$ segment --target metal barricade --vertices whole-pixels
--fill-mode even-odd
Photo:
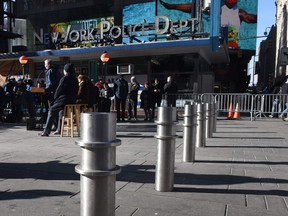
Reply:
[[[261,95],[255,95],[255,99],[254,116],[254,121],[256,118],[269,117],[281,117],[282,112],[288,107],[288,95],[286,94],[265,94]]]
[[[244,94],[217,94],[215,95],[216,105],[218,109],[218,111],[223,111],[228,112],[228,110],[231,103],[232,105],[233,109],[234,108],[238,105],[239,112],[243,112],[251,114],[250,115],[251,120],[253,119],[254,111],[255,95],[249,94]]]

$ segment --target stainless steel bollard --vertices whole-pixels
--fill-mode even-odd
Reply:
[[[116,165],[116,146],[121,145],[121,140],[116,139],[116,113],[81,113],[81,126],[80,131],[81,139],[75,141],[81,148],[81,164],[75,167],[75,171],[80,174],[80,216],[93,216],[97,215],[106,216],[115,216],[115,189],[116,175],[121,171],[120,167]]]
[[[213,135],[213,131],[212,114],[212,104],[208,102],[209,103],[205,103],[205,138],[211,138]]]
[[[204,111],[205,107],[205,104],[200,102],[200,103],[197,104],[197,118],[196,135],[196,147],[205,147],[206,143],[205,132],[205,115]]]
[[[184,113],[183,118],[184,116],[183,123],[183,162],[194,162],[195,160],[195,156],[196,136],[196,129],[197,109],[197,104],[193,102],[192,103],[188,103],[184,105]]]
[[[157,135],[155,136],[158,140],[158,147],[157,160],[155,178],[155,190],[163,192],[172,191],[174,183],[174,175],[175,153],[175,149],[176,129],[175,125],[177,120],[176,109],[175,107],[158,107],[158,115],[156,123],[157,123]]]
[[[217,104],[216,102],[212,102],[213,106],[212,105],[213,109],[213,132],[216,132],[217,122],[218,111]]]

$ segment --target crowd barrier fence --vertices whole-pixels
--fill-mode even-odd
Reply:
[[[202,94],[186,93],[179,93],[173,94],[163,95],[163,99],[167,101],[169,106],[175,106],[178,113],[184,112],[184,107],[187,102],[192,102],[215,103],[218,112],[228,112],[231,105],[235,111],[237,105],[237,107],[239,112],[248,114],[251,120],[255,120],[258,118],[267,117],[271,115],[278,116],[288,107],[288,94],[260,94],[238,93],[206,93]],[[111,111],[115,111],[115,100],[112,99],[111,107]],[[11,113],[11,110],[5,108],[3,113],[5,116],[9,113]],[[140,109],[141,100],[139,100],[138,103],[139,104],[138,108]]]

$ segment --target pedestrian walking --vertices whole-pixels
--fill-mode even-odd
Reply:
[[[288,121],[287,112],[288,114],[288,95],[287,97],[288,91],[288,78],[285,83],[282,85],[281,90],[281,94],[287,95],[285,97],[284,95],[283,102],[284,104],[285,102],[285,108],[280,115],[280,118],[284,121]]]

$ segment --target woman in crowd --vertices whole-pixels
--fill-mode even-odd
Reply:
[[[90,95],[89,94],[89,84],[88,84],[86,76],[82,74],[80,74],[79,76],[78,74],[79,89],[78,91],[76,103],[79,104],[88,104]]]

